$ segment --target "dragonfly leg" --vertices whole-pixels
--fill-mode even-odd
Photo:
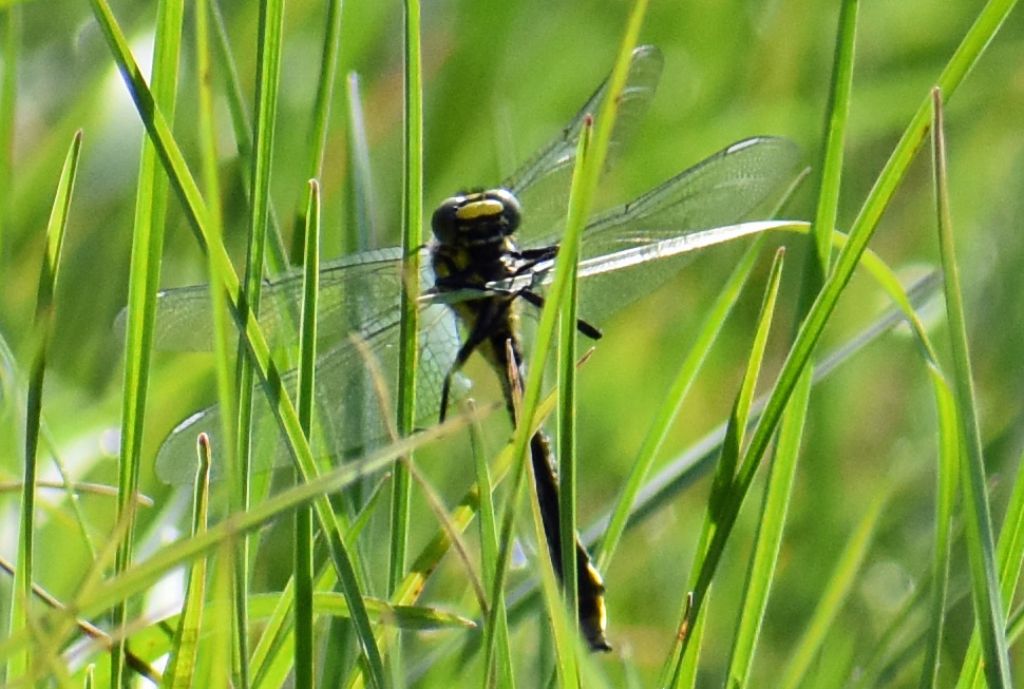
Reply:
[[[443,381],[440,404],[440,422],[445,421],[452,382],[455,375],[478,347],[494,337],[495,326],[506,320],[511,301],[502,299],[484,302],[486,307],[476,314],[472,327],[465,341],[461,345],[451,366],[447,372]],[[495,356],[503,358],[504,349],[499,352],[495,352]]]
[[[515,252],[510,252],[513,256],[526,262],[526,264],[517,272],[524,272],[532,268],[538,263],[542,261],[554,259],[557,255],[558,245],[552,245],[544,247],[520,250]]]
[[[603,334],[599,328],[582,319],[577,319],[577,328],[579,332],[590,339],[597,340],[601,338]],[[538,308],[542,308],[545,302],[544,297],[528,289],[523,288],[516,294],[532,305]]]

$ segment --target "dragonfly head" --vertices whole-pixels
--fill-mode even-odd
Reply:
[[[455,195],[444,200],[435,211],[432,217],[432,231],[441,244],[462,244],[475,245],[499,242],[516,231],[520,222],[521,214],[519,202],[509,190],[499,188]]]

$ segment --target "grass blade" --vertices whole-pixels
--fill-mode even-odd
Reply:
[[[736,498],[730,493],[735,471],[742,449],[744,432],[749,422],[751,402],[763,362],[767,341],[774,315],[783,264],[784,251],[780,249],[776,254],[769,275],[743,379],[734,401],[724,438],[705,514],[704,523],[688,585],[692,587],[702,566],[716,517]],[[699,655],[703,639],[704,617],[693,614],[688,593],[684,598],[680,629],[687,629],[689,633],[681,633],[677,646],[679,651],[671,683],[673,687],[696,687]]]
[[[961,440],[958,427],[959,422],[954,398],[944,380],[934,380],[934,387],[943,391],[937,398],[939,405],[937,412],[939,431],[939,463],[936,482],[935,541],[931,574],[932,580],[931,624],[928,635],[920,684],[921,689],[937,686],[941,657],[955,511],[958,484]],[[933,377],[938,378],[937,372]]]
[[[262,292],[269,212],[270,184],[280,71],[284,9],[283,0],[268,0],[259,4],[259,30],[257,40],[256,112],[253,143],[254,148],[249,189],[248,240],[242,298],[254,317],[258,317]],[[245,336],[239,336],[235,394],[237,398],[235,440],[239,474],[235,475],[234,511],[246,511],[252,499],[251,460],[253,449],[253,399],[254,377],[253,364],[244,354],[246,347]],[[250,682],[247,665],[249,628],[245,606],[238,608],[237,633],[238,655],[240,659],[238,682],[242,689],[248,689]],[[235,557],[237,568],[235,585],[240,599],[247,599],[249,594],[250,540],[243,535],[239,543],[239,551]]]
[[[422,82],[420,10],[419,0],[404,0],[404,99],[402,226],[402,287],[400,298],[399,366],[397,400],[397,432],[403,436],[413,433],[415,422],[416,372],[419,353],[418,338],[418,310],[416,301],[419,289],[420,249],[422,245],[423,143]],[[405,573],[410,510],[411,482],[406,463],[399,463],[395,468],[392,491],[390,553],[388,576],[388,592],[393,593],[400,583]]]
[[[349,72],[346,81],[347,116],[346,120],[347,168],[350,172],[346,189],[345,218],[342,248],[344,254],[370,249],[376,241],[375,216],[376,205],[369,152],[368,136],[362,98],[360,92],[360,80],[357,73]]]
[[[330,111],[337,69],[338,55],[340,50],[341,18],[341,0],[331,0],[327,3],[326,16],[324,22],[326,27],[323,42],[311,123],[308,141],[306,176],[310,179],[321,179],[322,170]],[[294,262],[298,263],[304,254],[305,233],[299,232],[299,228],[306,226],[306,208],[300,207],[296,209],[296,218],[292,254]]]
[[[470,437],[479,497],[479,533],[481,556],[482,575],[484,581],[493,581],[496,575],[497,549],[497,532],[490,471],[487,465],[483,449],[483,438],[478,424],[472,424],[470,428]],[[498,591],[497,597],[489,601],[489,605],[497,608],[494,618],[497,628],[490,633],[495,634],[495,645],[496,661],[494,686],[506,689],[514,687],[514,678],[504,591]],[[491,686],[491,667],[485,664],[481,685],[483,687]],[[485,609],[483,613],[486,620],[492,619]]]
[[[225,82],[224,94],[226,98],[231,119],[242,170],[243,179],[246,195],[250,193],[252,181],[251,174],[253,167],[253,132],[249,114],[247,110],[235,60],[231,50],[226,26],[220,8],[219,0],[210,0],[210,17],[213,21],[213,33],[216,62],[220,68]],[[269,207],[269,251],[266,257],[268,270],[272,275],[284,272],[288,267],[287,255],[274,208],[272,203]]]
[[[8,629],[12,635],[19,630],[26,629],[32,620],[28,607],[32,598],[32,584],[35,576],[34,553],[36,483],[38,471],[38,447],[41,419],[43,387],[49,347],[54,323],[54,301],[61,255],[81,149],[82,134],[78,131],[72,140],[60,174],[46,231],[46,244],[38,285],[34,320],[33,357],[29,375],[24,446],[24,469],[19,528],[18,555]],[[24,656],[13,659],[7,667],[10,678],[16,678],[28,671],[32,659],[27,652]]]
[[[303,294],[300,345],[299,384],[297,409],[303,430],[309,440],[313,422],[317,331],[317,297],[319,289],[320,237],[321,209],[319,185],[315,179],[310,179],[305,213]],[[314,651],[313,574],[313,517],[310,507],[302,507],[296,510],[294,527],[295,637],[295,685],[297,689],[312,689],[315,682]]]
[[[753,550],[744,587],[742,602],[730,655],[726,687],[747,687],[756,643],[763,621],[769,593],[773,581],[797,463],[813,378],[808,372],[797,386],[780,426],[779,436],[767,482]]]
[[[1024,473],[1022,460],[1018,460],[1017,475],[1000,532],[997,550],[1000,583],[1004,602],[1013,601],[1024,564]],[[983,686],[982,663],[977,628],[972,635],[956,687],[960,689]],[[1008,643],[1013,643],[1021,631],[1021,612],[1019,608],[1013,618],[1007,624]]]
[[[208,0],[196,0],[194,13],[198,106],[198,121],[202,177],[209,210],[209,230],[213,244],[222,246],[224,234],[214,101],[213,82],[210,49],[210,18],[212,9]],[[219,429],[222,442],[218,452],[228,476],[240,476],[234,420],[237,412],[234,386],[235,382],[228,305],[221,287],[226,277],[209,252],[206,260],[211,304],[211,325],[213,333],[214,365],[221,424]],[[240,628],[245,628],[246,586],[234,586],[230,588],[232,594],[233,606],[231,617]],[[224,557],[217,573],[218,581],[226,575],[223,570],[230,565],[233,569],[231,575],[233,581],[240,582],[246,577],[242,558]],[[237,656],[242,659],[246,644],[240,642],[240,637],[233,638],[239,644]],[[228,626],[224,643],[232,643],[231,626]],[[221,622],[216,622],[217,634],[221,633]],[[221,653],[221,644],[216,644],[214,652]],[[243,672],[239,667],[234,674],[239,678]],[[216,671],[211,667],[211,678]]]
[[[189,572],[183,609],[179,619],[167,672],[164,676],[162,686],[167,687],[191,686],[199,653],[199,640],[202,629],[206,592],[207,558],[201,557],[193,562]],[[200,434],[198,441],[199,468],[194,483],[192,533],[193,537],[206,530],[208,523],[211,453],[210,439],[204,434]]]
[[[954,371],[956,403],[959,417],[963,457],[961,464],[967,546],[970,560],[974,607],[983,655],[985,674],[992,689],[1012,686],[1006,638],[1006,616],[997,571],[995,548],[987,492],[984,460],[976,407],[959,270],[957,263],[948,198],[945,139],[943,125],[941,92],[937,89],[933,91],[935,117],[933,127],[934,180],[936,192],[940,252],[945,276],[944,286]]]
[[[124,514],[136,514],[129,506],[138,490],[146,404],[148,395],[156,294],[160,281],[160,270],[168,201],[168,180],[160,166],[154,145],[147,137],[142,142],[139,176],[136,196],[126,317],[124,370],[118,472],[118,519]],[[152,79],[154,100],[172,122],[175,112],[184,4],[181,0],[162,0],[158,3]],[[127,534],[118,551],[114,566],[117,572],[123,571],[132,561],[135,536],[135,522],[129,518]],[[111,680],[113,687],[123,686],[124,649],[122,640],[114,657]],[[122,606],[114,611],[115,625],[125,625],[129,610]]]

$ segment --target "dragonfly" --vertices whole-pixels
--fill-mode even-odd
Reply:
[[[551,282],[578,141],[587,119],[600,111],[609,89],[605,80],[558,135],[498,187],[459,193],[443,201],[432,216],[433,242],[422,250],[419,307],[419,360],[416,408],[421,424],[443,417],[451,398],[464,395],[469,383],[458,372],[473,352],[480,350],[499,376],[508,409],[513,412],[512,391],[523,375],[519,313],[538,311],[544,286]],[[732,144],[631,201],[599,213],[587,225],[581,238],[579,272],[580,332],[595,339],[600,333],[589,321],[605,318],[673,276],[694,251],[781,225],[781,221],[741,221],[770,210],[797,181],[802,163],[797,145],[780,137],[758,136]],[[393,389],[397,380],[398,332],[402,253],[400,247],[363,252],[321,265],[318,311],[317,414],[311,445],[317,457],[340,457],[388,439],[387,405],[378,391]],[[166,350],[206,350],[212,347],[210,332],[196,324],[210,323],[209,289],[203,285],[161,291],[158,295],[155,342]],[[617,98],[617,115],[607,159],[616,159],[650,105],[663,69],[663,56],[655,46],[641,46],[633,52],[625,85]],[[200,431],[217,438],[220,428],[220,410],[214,405],[190,415],[171,432],[157,453],[157,476],[171,484],[190,483],[196,470],[195,439]],[[264,284],[259,323],[274,345],[294,345],[302,285],[301,273],[292,272]],[[555,460],[545,434],[538,432],[529,444],[549,553],[558,577],[562,577]],[[593,650],[608,650],[603,581],[577,537],[578,609],[582,632]],[[288,455],[266,402],[254,409],[255,467],[287,464]],[[294,371],[283,381],[294,389]]]

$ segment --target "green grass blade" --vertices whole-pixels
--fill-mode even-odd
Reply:
[[[480,426],[474,423],[470,428],[470,436],[479,500],[479,533],[482,576],[485,582],[493,581],[496,575],[497,549],[497,530],[492,491],[491,474],[486,462]],[[495,634],[495,664],[493,685],[501,689],[511,689],[514,685],[514,678],[504,591],[499,590],[496,598],[488,601],[489,605],[497,608],[494,617],[497,628],[490,633]],[[491,667],[484,665],[481,687],[491,686]],[[490,616],[483,611],[485,619],[489,620]]]
[[[263,621],[261,634],[250,658],[253,687],[269,687],[280,686],[292,667],[290,650],[293,644],[293,629],[288,626],[293,618],[292,610],[295,598],[295,580],[293,575],[280,593],[274,595],[275,605],[272,613],[262,613]],[[346,535],[354,542],[357,540],[372,515],[381,496],[385,478],[381,478],[360,512],[352,522]],[[325,565],[315,581],[317,591],[331,590],[338,584],[335,569]],[[253,601],[259,599],[258,595],[249,599],[250,613],[254,612]],[[372,607],[368,601],[368,611]]]
[[[747,493],[791,394],[821,335],[841,295],[877,226],[882,214],[907,171],[928,130],[932,102],[928,96],[918,108],[870,192],[853,224],[849,241],[838,257],[835,268],[829,276],[800,329],[753,435],[738,474],[737,491],[741,496]],[[1014,0],[991,0],[979,14],[975,23],[967,33],[939,78],[939,82],[947,98],[951,96],[969,69],[977,60],[1014,5]],[[730,509],[717,527],[706,568],[695,591],[695,606],[698,611],[703,604],[703,596],[719,563],[724,546],[738,515],[738,509]]]
[[[208,0],[197,0],[194,11],[198,107],[198,122],[202,178],[209,211],[209,229],[212,244],[223,245],[223,222],[220,175],[218,167],[217,134],[214,106],[215,101],[210,50],[210,22],[211,8]],[[206,260],[211,304],[211,325],[213,333],[214,367],[221,424],[219,430],[222,441],[217,453],[225,467],[227,476],[239,476],[235,422],[237,411],[234,386],[235,380],[229,314],[227,300],[220,286],[226,279],[212,253],[208,253]],[[239,628],[245,628],[246,586],[235,586],[231,588],[233,604],[231,619],[237,622]],[[231,575],[236,582],[242,582],[246,576],[242,558],[228,557],[223,560],[221,567],[233,566]],[[245,646],[236,635],[235,640],[239,645],[237,657],[242,659]],[[241,669],[236,667],[235,676],[241,676]],[[228,632],[227,637],[229,643],[233,636]],[[226,576],[218,570],[217,577]]]
[[[24,442],[24,469],[19,528],[18,555],[8,629],[13,633],[27,627],[31,621],[28,607],[32,597],[32,585],[35,574],[34,551],[36,492],[38,468],[38,447],[41,419],[43,386],[52,330],[54,325],[55,296],[65,232],[78,168],[82,137],[79,131],[72,140],[60,174],[46,231],[46,245],[39,278],[34,319],[33,357],[29,375]],[[27,671],[32,663],[27,653],[21,657],[13,659],[7,667],[10,678],[15,678]]]
[[[208,219],[212,243],[223,244],[223,222],[221,204],[221,184],[219,175],[213,85],[209,37],[209,0],[197,0],[194,15],[196,39],[197,91],[199,103],[198,114],[202,178],[209,211]],[[207,261],[210,290],[212,321],[218,401],[221,411],[221,437],[223,441],[217,452],[228,469],[227,475],[237,475],[233,419],[236,407],[232,382],[231,351],[229,340],[230,318],[225,297],[220,287],[226,281],[216,261],[208,254]]]
[[[167,672],[164,674],[162,686],[167,687],[191,686],[199,653],[199,641],[202,630],[206,594],[207,558],[201,556],[193,562],[189,570],[183,609],[179,619]],[[210,470],[212,453],[209,438],[204,434],[200,434],[198,441],[199,468],[194,482],[192,536],[199,534],[207,529],[209,509]]]
[[[321,207],[319,185],[315,179],[310,179],[307,204],[304,214],[305,224],[302,318],[301,323],[298,404],[299,419],[308,440],[313,424],[317,329],[317,309],[319,282]],[[295,635],[295,685],[297,689],[311,689],[315,682],[314,651],[313,574],[313,521],[311,509],[304,507],[296,510],[294,527]]]
[[[719,514],[736,498],[730,493],[735,471],[742,450],[744,432],[748,424],[751,403],[764,358],[767,341],[774,315],[782,269],[784,252],[780,249],[776,254],[769,275],[743,379],[733,403],[711,489],[701,534],[684,599],[681,628],[688,629],[688,633],[682,635],[677,645],[679,649],[671,687],[696,687],[698,665],[703,639],[705,617],[691,614],[689,591],[695,583],[702,566],[714,524]]]
[[[248,239],[242,297],[254,317],[259,315],[266,251],[270,196],[270,184],[276,123],[284,12],[284,0],[268,0],[259,4],[259,29],[257,40],[256,116],[254,122],[253,152],[249,192]],[[251,466],[252,446],[254,430],[252,426],[254,375],[252,362],[244,355],[246,344],[244,336],[240,336],[238,344],[238,364],[235,393],[237,397],[235,440],[238,472],[232,479],[235,485],[233,510],[246,511],[252,499]],[[242,689],[249,688],[248,665],[248,644],[249,630],[245,607],[240,607],[236,626],[238,655],[241,660],[238,681]],[[235,584],[240,598],[249,598],[250,540],[243,535],[236,558],[238,569]]]
[[[846,143],[847,122],[851,98],[858,6],[857,0],[844,0],[841,5],[826,118],[819,185],[814,225],[814,236],[817,258],[816,265],[821,271],[805,288],[805,294],[819,289],[831,263],[831,234],[835,226],[838,209],[844,147]]]
[[[136,513],[129,506],[138,490],[146,405],[148,395],[156,294],[160,281],[160,271],[168,201],[168,180],[160,166],[154,145],[147,137],[142,142],[140,166],[136,195],[126,316],[124,372],[118,470],[118,515]],[[182,0],[163,0],[158,3],[152,79],[154,100],[172,122],[175,112],[184,7]],[[115,571],[123,571],[132,561],[136,526],[129,518],[127,534],[115,560]],[[123,686],[124,650],[122,642],[114,658],[111,680],[113,686]],[[125,606],[114,611],[115,624],[125,625],[129,612]]]
[[[397,432],[403,436],[413,432],[415,423],[416,379],[419,352],[418,339],[418,310],[416,302],[419,290],[420,248],[423,243],[422,227],[423,203],[423,124],[420,7],[419,0],[404,0],[404,99],[402,224],[403,276],[400,303],[399,363],[397,399]],[[388,591],[392,594],[402,581],[406,568],[406,554],[410,514],[411,481],[406,464],[400,463],[395,469],[393,480]]]
[[[325,30],[312,115],[312,121],[309,131],[307,156],[306,177],[310,179],[320,179],[323,175],[322,169],[325,150],[327,131],[341,41],[341,0],[330,0],[327,4],[325,22]],[[305,234],[298,229],[306,225],[306,208],[300,207],[296,209],[296,218],[292,254],[294,262],[299,262],[303,254]]]
[[[559,335],[556,352],[558,405],[557,410],[557,436],[559,523],[561,550],[560,554],[563,577],[563,594],[566,610],[577,611],[579,604],[576,553],[577,514],[576,503],[577,481],[577,456],[576,403],[577,395],[576,370],[578,294],[577,281],[577,262],[570,267],[569,291],[564,309],[560,313],[558,328]],[[579,150],[577,154],[577,171],[585,162],[591,129],[585,126],[580,138]],[[567,621],[573,635],[579,635],[579,620],[574,613]],[[577,670],[566,666],[561,676],[576,676]]]
[[[1024,564],[1024,469],[1024,458],[1018,461],[1018,468],[1013,490],[1006,509],[997,547],[1000,583],[1004,601],[1010,602],[1014,600]],[[975,628],[962,668],[957,688],[982,686],[982,663],[977,632]],[[1019,636],[1021,611],[1017,610],[1014,620],[1008,622],[1007,629],[1008,643],[1012,643],[1015,636]]]
[[[575,509],[575,402],[576,298],[576,281],[578,258],[561,264],[559,268],[566,271],[566,292],[556,316],[560,334],[557,366],[558,386],[557,396],[559,464],[559,528],[561,540],[561,552],[550,556],[562,558],[564,600],[569,604],[564,607],[558,593],[558,582],[553,564],[545,554],[545,536],[537,485],[541,479],[535,472],[531,472],[534,499],[530,499],[535,538],[538,545],[539,579],[551,620],[557,683],[563,687],[578,687],[580,680],[576,649],[579,630],[575,612],[578,608]],[[584,123],[577,147],[569,198],[569,215],[585,215],[586,211],[580,208],[583,178],[591,155],[592,120]],[[578,250],[578,244],[568,251]],[[573,611],[572,618],[566,611]],[[535,452],[531,444],[530,453]]]
[[[206,663],[207,669],[205,687],[227,687],[232,686],[233,667],[232,656],[237,645],[232,638],[232,617],[227,614],[216,615],[211,613],[210,620],[206,626],[212,631],[212,635],[205,647],[206,653],[200,657],[200,663]],[[219,549],[219,557],[216,561],[217,565],[214,570],[214,589],[216,600],[227,601],[233,599],[233,573],[238,569],[233,561],[236,550],[231,542],[224,542]]]
[[[1006,636],[1006,614],[998,575],[990,509],[988,502],[984,459],[976,406],[959,269],[956,256],[948,198],[945,139],[943,126],[941,94],[937,88],[934,92],[933,152],[940,252],[945,276],[944,288],[953,362],[955,395],[959,419],[963,457],[961,464],[966,534],[971,571],[974,606],[988,684],[993,689],[1012,686]]]
[[[794,689],[800,684],[855,583],[862,564],[873,540],[880,516],[889,499],[889,492],[883,492],[875,498],[847,543],[840,557],[807,627],[796,647],[791,653],[787,664],[780,676],[778,686],[782,689]]]
[[[231,119],[242,170],[243,180],[247,195],[251,188],[252,161],[254,148],[252,127],[234,57],[231,49],[226,26],[220,8],[220,0],[210,0],[210,17],[213,21],[213,33],[216,62],[223,76],[225,84],[224,94],[226,98]],[[288,268],[287,254],[274,207],[269,205],[269,251],[266,257],[268,271],[272,274],[279,274]]]
[[[939,431],[939,462],[936,484],[935,541],[931,574],[931,624],[927,640],[920,684],[921,689],[937,686],[940,664],[945,620],[946,600],[948,590],[950,561],[959,472],[961,439],[958,428],[959,422],[954,398],[948,384],[935,368],[930,370],[938,404],[937,414]]]
[[[813,378],[808,371],[802,378],[795,390],[781,424],[779,436],[767,482],[752,555],[744,587],[741,608],[731,650],[726,684],[730,689],[748,686],[750,670],[753,662],[755,646],[761,629],[771,585],[773,581],[794,479]]]

